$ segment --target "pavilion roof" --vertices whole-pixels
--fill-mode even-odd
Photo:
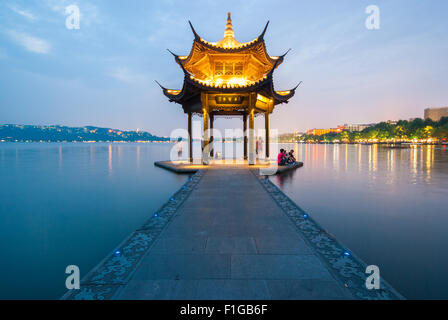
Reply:
[[[294,94],[297,87],[286,91],[274,91],[273,76],[274,71],[283,61],[289,50],[284,54],[280,56],[270,56],[267,52],[264,38],[269,22],[267,22],[261,34],[253,40],[245,43],[241,43],[235,39],[230,13],[228,13],[226,28],[224,34],[224,38],[217,42],[209,42],[200,37],[189,21],[194,37],[192,48],[188,56],[179,56],[168,50],[174,56],[175,60],[184,72],[184,83],[181,90],[168,89],[161,86],[165,95],[173,102],[181,103],[195,95],[199,95],[201,91],[214,91],[226,93],[254,91],[262,92],[265,94],[274,98],[275,104],[286,103]],[[210,67],[215,57],[224,57],[231,60],[233,56],[242,56],[246,56],[246,61],[251,61],[258,68],[254,76],[236,80],[228,79],[221,81],[210,76]]]
[[[223,39],[217,42],[209,42],[200,37],[190,22],[189,22],[194,35],[194,40],[189,55],[185,56],[177,55],[170,51],[178,64],[192,74],[197,78],[201,78],[194,69],[197,64],[209,64],[210,56],[223,55],[247,55],[267,73],[274,65],[279,66],[283,61],[289,50],[284,54],[280,56],[270,56],[267,52],[264,38],[269,22],[268,21],[262,33],[256,38],[249,42],[241,43],[235,39],[230,13],[228,13],[227,23]]]

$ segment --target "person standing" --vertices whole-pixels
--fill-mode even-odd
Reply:
[[[178,154],[178,160],[181,160],[183,152],[183,141],[180,140],[177,144]]]
[[[260,156],[261,158],[263,154],[263,143],[261,137],[260,137],[258,141],[258,149]]]
[[[257,138],[256,143],[256,148],[255,153],[256,151],[256,156],[258,159],[259,147],[259,138]]]

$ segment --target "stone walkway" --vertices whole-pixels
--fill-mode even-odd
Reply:
[[[131,278],[115,295],[114,299],[349,299],[354,298],[340,281],[336,280],[320,257],[304,240],[291,220],[257,180],[258,178],[245,167],[217,168],[207,170],[196,188],[185,201],[139,263]]]

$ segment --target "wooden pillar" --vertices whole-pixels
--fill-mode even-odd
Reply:
[[[247,136],[247,114],[244,114],[243,117],[243,126],[244,142],[243,141],[244,147],[244,160],[246,160],[248,159],[247,148],[248,139]]]
[[[187,116],[188,120],[188,124],[189,146],[189,162],[193,163],[193,145],[192,128],[192,113],[190,112],[188,112]]]
[[[249,138],[248,136],[249,144],[248,142],[249,146],[248,145],[249,151],[249,156],[248,160],[250,166],[255,164],[255,134],[254,125],[255,107],[257,96],[257,92],[253,92],[249,94]]]
[[[203,116],[203,141],[202,160],[203,164],[206,165],[208,164],[209,153],[204,153],[204,151],[207,147],[209,143],[209,118],[208,101],[208,97],[206,93],[202,92],[201,93],[201,97]]]
[[[266,160],[269,160],[270,153],[269,144],[269,129],[270,131],[269,122],[269,112],[268,110],[265,114],[265,150]]]
[[[213,113],[210,113],[210,127],[211,131],[210,140],[210,155],[213,159],[214,155],[214,147],[213,143],[214,139],[213,133],[214,123],[214,117]]]
[[[254,120],[254,115],[255,111],[252,107],[249,112],[249,165],[254,165],[255,163],[255,149]]]

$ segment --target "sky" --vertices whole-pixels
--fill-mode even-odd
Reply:
[[[270,24],[265,37],[268,53],[279,56],[291,48],[283,64],[273,73],[276,90],[288,90],[303,81],[290,103],[277,106],[271,117],[271,126],[281,133],[318,128],[336,127],[341,124],[356,124],[422,117],[424,108],[448,106],[448,0],[364,0],[220,1],[131,0],[127,1],[97,0],[1,0],[0,5],[0,123],[81,126],[90,125],[128,130],[138,129],[161,135],[169,135],[173,129],[186,127],[186,117],[180,105],[169,102],[154,80],[169,88],[178,89],[182,88],[183,74],[167,48],[180,55],[189,55],[194,37],[188,24],[189,19],[201,37],[209,41],[217,41],[223,38],[227,12],[231,11],[236,40],[243,42],[250,41],[260,34],[269,19]],[[66,24],[66,6],[77,5],[81,13],[79,29],[67,29]],[[380,11],[380,29],[370,30],[365,27],[368,5],[376,5]],[[219,129],[241,127],[239,119],[216,119],[215,127]],[[256,118],[256,127],[261,127],[265,120]]]

